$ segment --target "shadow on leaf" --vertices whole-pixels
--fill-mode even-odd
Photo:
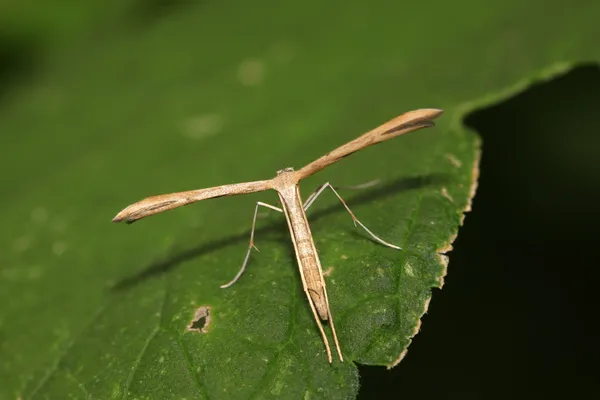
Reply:
[[[110,288],[111,291],[120,291],[142,283],[148,279],[160,276],[172,270],[180,264],[197,258],[223,248],[242,242],[248,242],[250,235],[250,229],[242,233],[229,236],[206,243],[177,253],[164,260],[152,263],[137,273],[123,279]],[[446,184],[450,178],[447,174],[435,173],[429,175],[399,178],[385,185],[355,196],[346,201],[349,207],[371,202],[377,199],[381,199],[398,193]],[[337,203],[311,214],[310,221],[314,221],[336,212],[345,212],[341,204]],[[284,220],[256,229],[255,235],[260,235],[280,230]]]

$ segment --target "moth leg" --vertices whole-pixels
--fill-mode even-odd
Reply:
[[[381,179],[375,179],[361,184],[349,186],[337,186],[337,189],[352,190],[360,190],[370,188],[374,186],[375,186],[381,182]]]
[[[352,218],[355,225],[359,225],[376,241],[388,247],[395,248],[393,249],[401,250],[400,247],[389,243],[380,238],[368,229],[363,223],[359,221],[350,209],[342,198],[337,192],[331,184],[328,182],[319,187],[314,193],[310,195],[304,205],[304,209],[307,210],[310,206],[323,191],[328,187],[331,189],[341,202]]]
[[[321,320],[317,312],[312,299],[309,293],[305,282],[303,277],[303,281],[304,291],[306,295],[311,309],[314,317],[317,324],[323,340],[326,350],[329,363],[332,363],[332,356],[330,347],[329,342],[325,333],[323,327]],[[340,356],[341,361],[343,361],[337,340],[337,336],[335,335],[335,331],[333,331],[338,353]],[[328,310],[329,317],[331,317],[330,311]]]
[[[336,332],[332,315],[330,310],[326,292],[325,290],[325,295],[327,304],[328,316],[329,317],[328,321],[331,328],[337,353],[341,362],[342,362],[344,361],[343,357],[339,343]],[[330,362],[331,364],[331,360],[330,358]],[[325,344],[328,345],[328,343]]]
[[[381,180],[377,179],[373,180],[360,184],[351,186],[337,186],[338,189],[349,190],[360,190],[372,187],[377,185]],[[317,187],[317,188],[306,200],[304,204],[304,210],[306,211],[316,198],[324,189],[328,184],[327,183]]]
[[[321,193],[325,185],[319,185],[316,190],[308,196],[304,203],[303,207],[305,211],[307,210],[314,201],[316,197],[317,196]]]
[[[283,212],[283,210],[277,207],[261,202],[257,202],[256,205],[252,225],[251,232],[248,249],[245,256],[243,263],[240,269],[234,278],[229,282],[219,287],[227,288],[234,284],[242,275],[247,265],[252,248],[256,249],[258,252],[258,248],[254,244],[254,237],[255,227],[259,206],[262,206],[279,212]]]

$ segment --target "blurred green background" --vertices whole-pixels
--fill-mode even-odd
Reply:
[[[404,110],[427,106],[443,107],[454,129],[464,123],[484,139],[479,190],[450,256],[450,268],[443,291],[435,290],[429,312],[405,359],[391,372],[381,367],[360,367],[360,398],[538,398],[560,394],[571,397],[593,393],[598,358],[595,287],[599,274],[594,251],[600,214],[596,205],[600,188],[598,109],[600,105],[600,72],[597,67],[600,8],[597,1],[453,2],[434,1],[418,3],[315,1],[302,3],[169,0],[82,2],[59,0],[43,2],[0,1],[0,141],[4,253],[37,246],[22,239],[27,232],[52,247],[19,260],[30,269],[11,269],[12,256],[2,257],[4,282],[43,273],[35,264],[79,247],[77,262],[105,266],[102,271],[83,270],[66,275],[57,273],[50,294],[73,303],[72,283],[124,277],[119,268],[137,256],[111,253],[118,239],[102,241],[102,249],[89,244],[95,235],[109,238],[117,227],[102,224],[113,215],[97,214],[95,209],[136,199],[145,189],[149,194],[173,190],[173,174],[180,174],[176,190],[229,182],[232,176],[243,176],[249,162],[261,177],[273,174],[273,166],[287,166],[293,147],[306,154],[318,136],[330,147],[340,143],[314,134],[352,116],[358,133]],[[24,315],[16,328],[12,320],[0,320],[0,346],[7,342],[4,331],[36,330],[27,337],[57,336],[57,347],[31,350],[58,356],[62,352],[60,335],[68,320],[42,315]],[[251,137],[235,136],[248,155],[233,162],[220,162],[227,154],[217,133],[247,131]],[[149,232],[147,237],[132,237],[127,244],[140,253],[151,234],[167,250],[174,245],[160,234]],[[180,232],[183,218],[162,219],[169,232]],[[24,291],[18,302],[35,310],[35,294]],[[67,227],[82,234],[66,243],[57,239]],[[222,223],[246,221],[250,210],[244,208]],[[280,131],[281,145],[259,135],[262,131]],[[189,243],[209,241],[211,232],[202,232]],[[62,209],[61,220],[45,214],[45,209]],[[141,179],[139,167],[158,164]],[[84,181],[88,184],[66,190],[64,183]],[[199,156],[197,172],[184,161]],[[210,181],[197,183],[206,170],[210,168]],[[265,148],[273,148],[272,156],[256,157]],[[4,293],[0,298],[5,305],[15,300]],[[73,289],[81,299],[87,292],[84,287]],[[77,309],[76,304],[65,304],[65,314]],[[193,220],[184,229],[195,235]],[[49,218],[47,229],[35,223]],[[3,382],[1,386],[20,387],[14,382]],[[48,261],[53,268],[65,267],[58,262]]]

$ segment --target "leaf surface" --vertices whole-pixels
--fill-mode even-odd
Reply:
[[[0,399],[285,398],[353,398],[359,390],[356,363],[393,366],[402,359],[431,300],[432,289],[443,286],[448,252],[473,195],[478,172],[479,139],[459,123],[465,112],[520,90],[532,81],[553,76],[580,61],[598,60],[598,17],[582,1],[565,9],[561,2],[417,2],[402,4],[380,0],[360,3],[309,1],[295,4],[261,0],[257,2],[175,2],[169,7],[154,9],[165,2],[94,3],[40,24],[19,6],[7,7],[3,20],[13,19],[5,43],[24,37],[41,49],[31,60],[35,67],[20,74],[23,83],[0,86],[0,122],[3,178],[0,289]],[[283,216],[271,211],[258,220],[255,251],[244,276],[228,290],[218,288],[238,271],[248,244],[254,202],[276,203],[276,193],[261,193],[207,201],[140,221],[128,227],[111,225],[110,220],[124,206],[150,195],[269,178],[284,167],[299,167],[401,113],[426,106],[447,110],[436,126],[360,152],[302,182],[304,198],[323,181],[345,187],[380,178],[379,186],[357,192],[341,191],[356,216],[381,238],[403,247],[402,253],[376,244],[357,228],[332,193],[324,193],[307,213],[324,268],[331,307],[346,362],[329,364],[304,294]],[[198,308],[207,307],[210,315],[188,330]],[[67,10],[62,2],[56,2],[54,10]]]

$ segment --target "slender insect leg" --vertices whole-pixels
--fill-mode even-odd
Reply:
[[[381,182],[381,179],[376,179],[361,184],[349,186],[337,186],[337,189],[350,190],[361,190],[369,188],[375,186]]]
[[[382,180],[378,179],[372,180],[358,185],[348,186],[338,186],[337,189],[352,190],[361,190],[372,187],[376,185]],[[304,210],[306,211],[310,205],[314,202],[315,198],[323,191],[327,184],[322,185],[318,186],[316,190],[307,198],[304,204]]]
[[[309,206],[311,205],[315,198],[322,190],[324,186],[325,185],[319,185],[316,190],[308,196],[304,203],[304,210],[306,211]]]
[[[400,247],[389,243],[383,240],[377,236],[367,228],[364,224],[359,221],[350,209],[342,198],[337,192],[332,185],[328,182],[318,188],[316,192],[308,198],[304,205],[304,209],[307,210],[310,206],[323,191],[328,187],[331,189],[341,202],[352,218],[355,225],[359,225],[376,241],[388,247],[395,248],[393,249],[401,250]]]
[[[245,256],[243,263],[239,271],[236,275],[231,281],[219,287],[223,288],[227,288],[234,284],[242,275],[247,265],[252,248],[256,249],[258,252],[258,248],[254,244],[254,237],[255,227],[258,211],[259,205],[279,212],[283,212],[283,210],[277,207],[261,202],[257,202],[256,205],[253,219],[251,232],[248,249]]]
[[[341,362],[345,361],[344,360],[343,357],[337,336],[334,324],[333,318],[331,314],[327,297],[327,293],[328,292],[324,291],[327,304],[328,313],[329,321],[328,321],[331,328],[337,353]]]
[[[304,274],[301,273],[300,275],[304,291],[316,322],[322,337],[326,350],[329,363],[332,363],[332,356],[330,347],[328,339],[324,331],[320,316],[319,315],[316,310],[313,299],[310,295]],[[337,342],[337,338],[334,330],[334,337],[336,341],[336,346],[339,346]],[[330,320],[331,322],[331,314],[328,310]],[[327,306],[329,310],[329,306],[327,302]],[[326,297],[326,290],[325,295]],[[339,353],[339,347],[338,348]]]
[[[304,291],[306,295],[314,317],[317,324],[320,332],[322,336],[323,341],[325,345],[329,363],[332,363],[332,356],[328,340],[323,328],[321,320],[317,312],[309,293],[303,278]],[[336,346],[341,359],[341,354],[339,349],[339,345],[337,341],[337,337],[335,334],[335,330],[333,330],[335,342],[336,342]]]

